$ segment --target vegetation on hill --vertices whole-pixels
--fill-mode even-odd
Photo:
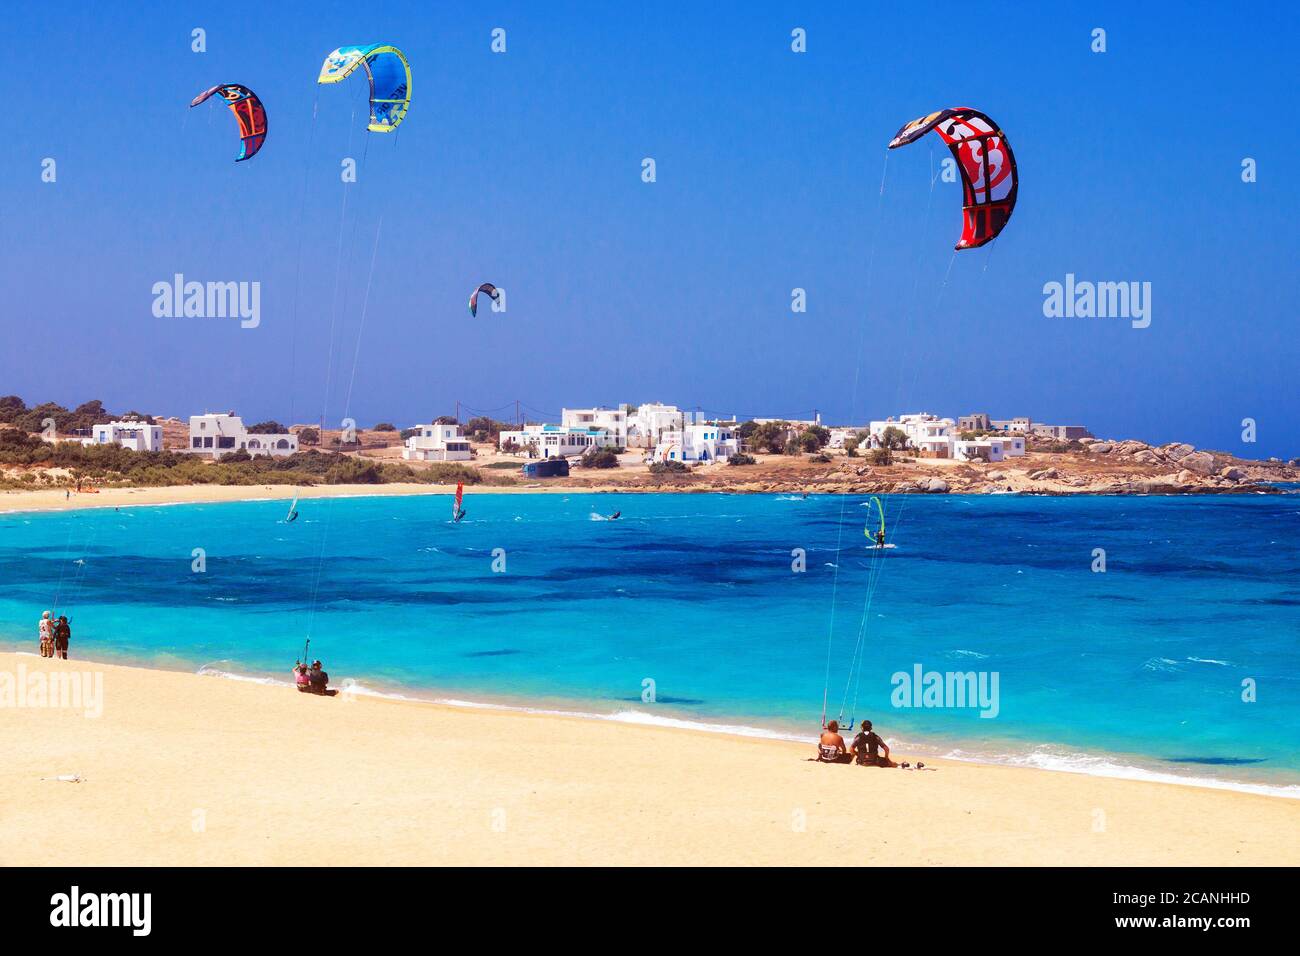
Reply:
[[[505,475],[485,476],[475,468],[453,463],[436,463],[424,468],[313,450],[282,457],[252,456],[240,449],[214,461],[178,452],[136,452],[113,444],[84,446],[78,442],[46,442],[13,428],[0,428],[0,466],[66,469],[68,476],[48,476],[34,471],[3,481],[5,487],[25,487],[87,483],[109,486],[167,486],[191,484],[254,485],[379,484],[399,482],[479,484],[487,479],[494,484],[511,484],[514,480]]]
[[[47,420],[52,419],[57,432],[63,434],[82,432],[89,434],[94,425],[109,423],[114,420],[134,418],[153,425],[154,418],[134,411],[118,415],[108,412],[99,400],[88,401],[71,410],[52,402],[48,402],[29,408],[18,395],[0,396],[0,424],[7,424],[26,432],[38,433],[45,430]]]
[[[289,429],[277,421],[273,420],[267,420],[247,427],[246,431],[251,434],[287,434]]]

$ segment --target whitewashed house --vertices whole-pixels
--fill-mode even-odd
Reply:
[[[681,429],[685,420],[683,412],[675,406],[658,403],[648,403],[639,406],[627,415],[626,432],[626,447],[655,448],[658,444],[661,436],[666,432]]]
[[[298,450],[298,436],[288,433],[264,434],[249,433],[240,417],[233,413],[190,416],[188,453],[210,455],[215,459],[235,451],[243,450],[252,455],[269,455],[279,457],[291,455]]]
[[[832,449],[843,449],[847,440],[856,438],[869,430],[865,428],[843,427],[830,428],[830,438],[827,446]]]
[[[614,409],[600,407],[583,409],[574,409],[562,408],[561,428],[585,430],[597,429],[606,432],[604,440],[608,446],[623,448],[627,447],[628,433],[628,404],[622,404]]]
[[[91,438],[81,440],[84,445],[94,445],[117,444],[134,451],[161,451],[163,447],[163,427],[138,421],[115,421],[107,424],[100,424],[93,426]]]
[[[1005,456],[1003,439],[997,438],[983,438],[970,440],[954,439],[953,444],[953,458],[962,461],[972,461],[981,460],[991,462],[999,462],[1004,460]]]
[[[529,424],[518,430],[502,431],[499,436],[499,446],[503,449],[512,444],[523,450],[531,457],[549,458],[581,455],[594,448],[610,447],[616,445],[613,437],[604,429]]]
[[[886,430],[893,428],[902,432],[910,445],[920,451],[938,455],[943,451],[942,457],[946,457],[950,446],[949,440],[953,433],[955,422],[950,418],[940,418],[931,413],[901,414],[897,419],[890,417],[883,421],[872,421],[869,425],[872,445],[878,447],[881,443]]]
[[[1003,453],[1005,458],[1020,457],[1024,455],[1026,451],[1026,438],[1022,435],[1008,435],[1000,437],[1003,447]]]
[[[457,424],[432,423],[416,426],[418,433],[407,438],[403,446],[402,457],[406,460],[435,461],[463,461],[472,458],[470,443]]]
[[[1018,417],[1008,420],[992,420],[989,426],[991,430],[1006,432],[1015,432],[1026,435],[1033,433],[1033,422],[1027,417]]]
[[[658,461],[706,462],[724,460],[739,452],[739,442],[733,423],[692,423],[681,429],[665,432],[655,448],[654,458]]]

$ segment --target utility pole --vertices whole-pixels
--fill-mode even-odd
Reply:
[[[460,404],[459,400],[456,400],[455,409],[455,422],[459,425],[459,410]]]

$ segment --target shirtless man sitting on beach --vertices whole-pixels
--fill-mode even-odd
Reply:
[[[818,760],[823,762],[848,763],[851,759],[848,749],[843,738],[839,733],[839,726],[837,720],[831,720],[826,726],[819,739],[818,752]]]

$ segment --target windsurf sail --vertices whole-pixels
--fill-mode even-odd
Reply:
[[[298,517],[297,509],[298,499],[296,496],[289,507],[285,520],[286,524],[293,521]]]
[[[458,523],[464,516],[466,511],[462,508],[463,492],[463,483],[458,483],[455,495],[453,507],[453,521]]]
[[[880,542],[885,534],[886,527],[883,506],[879,497],[872,497],[871,501],[875,506],[878,513],[878,529],[872,530],[876,523],[869,513],[867,522],[864,528],[864,535],[874,542]]]

